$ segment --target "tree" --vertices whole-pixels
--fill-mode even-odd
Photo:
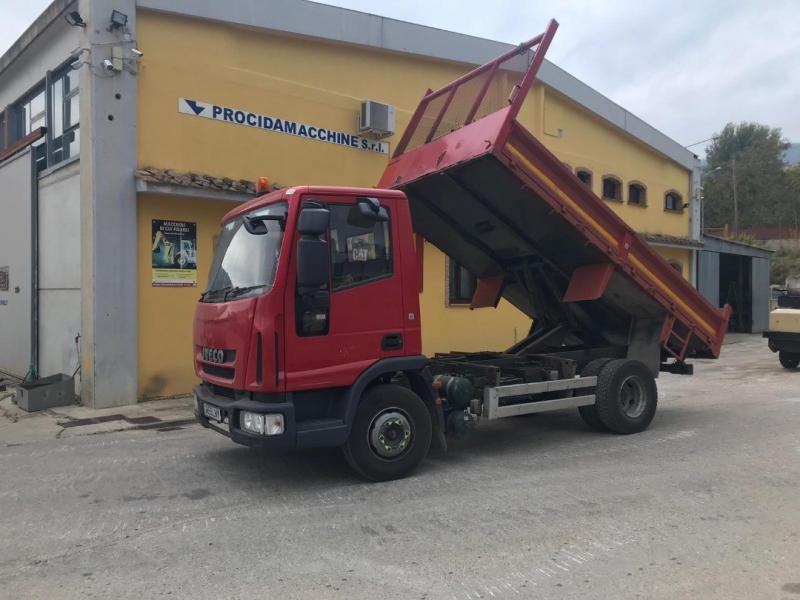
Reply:
[[[707,168],[703,188],[706,227],[722,227],[726,225],[739,228],[793,226],[797,216],[797,207],[792,194],[792,180],[785,169],[781,154],[789,145],[782,137],[781,130],[756,123],[728,123],[714,139],[707,152]]]

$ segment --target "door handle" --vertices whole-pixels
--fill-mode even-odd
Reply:
[[[390,333],[383,336],[381,344],[381,349],[384,351],[391,351],[398,350],[402,349],[403,345],[403,339],[402,334],[398,333]]]

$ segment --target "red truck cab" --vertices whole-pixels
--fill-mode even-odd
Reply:
[[[341,187],[293,187],[261,196],[231,211],[223,219],[207,287],[197,306],[194,327],[194,370],[203,383],[196,388],[198,420],[204,425],[221,431],[237,442],[253,446],[341,446],[346,440],[355,415],[356,403],[366,385],[387,374],[423,370],[416,262],[409,208],[405,195],[400,191]]]

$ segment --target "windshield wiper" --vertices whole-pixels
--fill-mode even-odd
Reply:
[[[261,284],[257,285],[254,285],[242,287],[238,286],[226,288],[223,297],[223,301],[227,300],[230,297],[235,297],[256,289],[262,288],[266,286],[266,284]]]

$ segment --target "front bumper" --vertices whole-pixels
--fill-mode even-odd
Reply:
[[[199,385],[194,388],[195,402],[195,415],[199,423],[204,427],[211,429],[229,437],[234,442],[248,446],[262,448],[294,448],[297,444],[296,427],[294,409],[294,405],[289,402],[273,403],[259,402],[247,399],[236,400],[215,394],[209,386]],[[283,415],[284,423],[284,433],[276,435],[259,435],[243,431],[239,426],[241,410],[262,414],[272,414],[279,413]],[[205,416],[203,410],[204,403],[219,408],[222,422],[218,422]]]
[[[782,351],[792,353],[800,353],[800,333],[772,331],[763,332],[763,337],[768,339],[768,346],[773,352]]]

